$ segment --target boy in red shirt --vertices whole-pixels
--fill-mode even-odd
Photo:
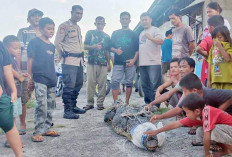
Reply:
[[[164,131],[166,131],[178,128],[184,126],[192,127],[195,126],[201,126],[203,127],[204,135],[204,143],[205,157],[218,156],[220,156],[232,153],[232,116],[225,112],[219,109],[210,106],[206,106],[205,103],[204,99],[202,97],[195,93],[191,93],[186,96],[183,100],[183,108],[186,113],[187,117],[178,121],[173,122],[157,130],[151,130],[144,133],[150,136],[154,136]],[[210,154],[210,144],[211,140],[216,141],[221,148],[222,146],[222,151],[218,152],[214,154]]]

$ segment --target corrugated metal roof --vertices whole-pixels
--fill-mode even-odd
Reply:
[[[181,10],[182,13],[184,14],[192,9],[193,9],[194,6],[194,8],[198,6],[202,6],[204,4],[205,0],[195,0],[195,1],[191,3],[191,4],[186,7],[182,9]]]

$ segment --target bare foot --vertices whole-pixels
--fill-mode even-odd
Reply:
[[[20,125],[20,130],[26,130],[26,124],[24,125]]]

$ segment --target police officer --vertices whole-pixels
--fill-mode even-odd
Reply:
[[[83,12],[83,8],[79,5],[73,5],[72,8],[71,15],[71,19],[61,24],[58,29],[56,36],[55,43],[56,48],[58,52],[61,57],[62,67],[63,82],[64,84],[63,93],[62,97],[64,105],[64,113],[63,118],[70,119],[78,119],[79,115],[77,114],[82,114],[86,112],[86,111],[77,107],[76,106],[77,100],[76,102],[77,97],[79,94],[79,92],[83,85],[83,56],[82,49],[83,51],[82,40],[81,31],[79,26],[77,24],[82,18]]]

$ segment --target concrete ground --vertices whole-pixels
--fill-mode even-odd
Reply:
[[[21,136],[24,146],[25,144],[24,153],[25,157],[109,157],[142,157],[192,157],[201,157],[204,155],[203,151],[203,147],[192,147],[191,143],[194,137],[187,134],[188,128],[179,128],[179,129],[167,132],[167,137],[162,147],[153,152],[146,151],[138,148],[124,137],[116,134],[111,127],[104,123],[103,118],[106,111],[107,110],[99,111],[95,109],[89,111],[85,114],[80,116],[79,120],[67,120],[62,118],[63,114],[63,106],[61,98],[57,98],[57,107],[53,115],[55,124],[54,129],[58,131],[62,136],[54,138],[50,137],[45,137],[43,143],[32,143],[31,138],[33,131],[33,109],[28,109],[27,124],[28,130],[27,135]],[[2,147],[5,140],[3,132],[0,136],[0,157],[13,157],[14,155],[11,149]],[[78,106],[82,107],[86,105],[86,87],[84,86],[81,91],[78,100]],[[139,97],[138,93],[133,92],[131,99],[131,104],[144,104],[143,98]],[[105,103],[106,108],[112,104],[112,96],[108,95],[106,98]],[[124,92],[122,98],[124,101]]]

